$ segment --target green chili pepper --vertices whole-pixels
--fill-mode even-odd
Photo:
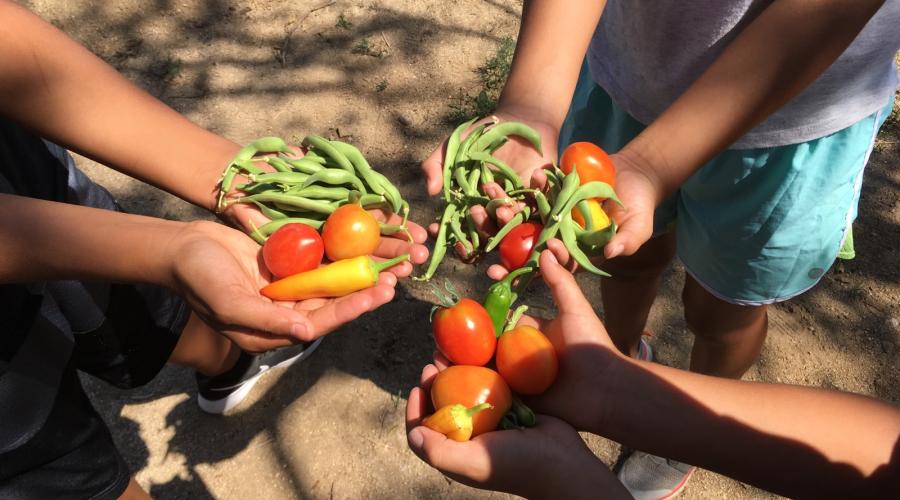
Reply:
[[[517,296],[512,290],[512,282],[521,275],[535,270],[529,267],[523,267],[509,273],[504,279],[495,283],[489,288],[483,303],[486,310],[494,325],[496,337],[499,337],[503,332],[509,311]]]

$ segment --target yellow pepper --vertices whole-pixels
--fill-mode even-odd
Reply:
[[[273,300],[293,301],[325,297],[339,297],[374,286],[377,282],[379,273],[384,270],[409,259],[409,254],[405,254],[386,261],[375,261],[369,256],[361,256],[340,260],[316,269],[292,275],[269,284],[261,290],[261,294]]]
[[[608,216],[602,208],[601,203],[596,199],[589,199],[584,201],[589,208],[589,215],[590,219],[587,224],[585,218],[578,206],[572,209],[571,215],[575,222],[584,229],[594,230],[594,231],[603,229],[610,225],[610,220]]]
[[[483,410],[494,407],[488,403],[483,403],[467,409],[463,404],[456,404],[445,406],[423,420],[422,425],[442,434],[453,440],[461,442],[470,440],[473,430],[473,415]]]

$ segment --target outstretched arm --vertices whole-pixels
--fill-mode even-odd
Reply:
[[[747,382],[711,377],[650,363],[634,361],[622,355],[614,346],[571,274],[561,267],[549,250],[541,256],[541,270],[559,308],[559,317],[543,325],[560,357],[560,377],[547,393],[531,402],[535,410],[558,416],[580,429],[591,431],[634,448],[697,465],[790,497],[830,496],[839,497],[879,496],[900,489],[900,409],[864,396],[807,387]],[[550,247],[559,254],[562,250],[555,239]]]

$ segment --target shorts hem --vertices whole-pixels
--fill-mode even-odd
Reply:
[[[731,304],[743,306],[758,306],[769,305],[789,300],[806,292],[818,284],[821,279],[821,277],[807,287],[795,292],[785,295],[769,299],[754,300],[738,299],[729,297],[718,291],[698,277],[696,273],[695,274],[679,255],[678,260],[684,268],[686,273],[690,275],[694,280],[710,294],[723,301]]]

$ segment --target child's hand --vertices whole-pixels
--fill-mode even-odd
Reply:
[[[605,465],[596,458],[573,428],[561,420],[543,415],[537,415],[538,425],[527,429],[495,431],[480,435],[468,442],[457,442],[419,424],[428,411],[430,383],[438,372],[436,365],[427,365],[423,371],[419,387],[414,388],[409,395],[406,414],[408,441],[411,450],[425,462],[458,482],[478,488],[508,492],[531,498],[592,498],[625,491]]]
[[[380,274],[378,285],[337,299],[314,299],[298,302],[274,303],[260,295],[259,290],[270,282],[271,278],[259,261],[259,246],[243,233],[209,221],[186,224],[186,229],[173,238],[166,257],[171,264],[169,286],[183,296],[194,312],[210,326],[226,335],[247,352],[261,352],[303,341],[311,341],[328,333],[345,323],[388,302],[393,298],[397,277],[388,271]],[[382,253],[395,251],[388,245]]]
[[[591,305],[584,296],[571,273],[562,267],[551,250],[545,250],[540,257],[541,274],[551,292],[558,309],[558,316],[551,320],[539,320],[526,316],[520,321],[535,326],[548,336],[555,349],[559,360],[559,371],[556,381],[546,392],[539,396],[525,401],[536,411],[560,417],[580,430],[595,430],[601,425],[608,405],[616,402],[605,401],[603,384],[622,363],[623,356],[615,347]]]
[[[607,244],[604,249],[604,255],[608,259],[621,255],[633,255],[652,235],[654,210],[660,200],[660,189],[639,162],[625,154],[615,154],[611,156],[616,168],[616,193],[622,202],[625,208],[609,201],[604,204],[604,208],[618,226],[616,234]]]

